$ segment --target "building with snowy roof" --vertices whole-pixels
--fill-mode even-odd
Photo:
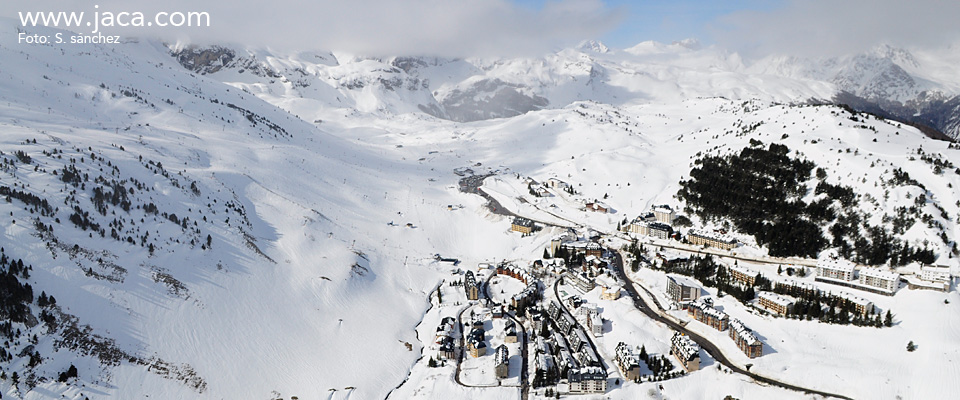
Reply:
[[[846,293],[840,292],[838,296],[846,300],[852,304],[856,312],[861,315],[865,316],[873,313],[874,307],[873,303],[866,299]]]
[[[921,267],[920,278],[931,282],[951,282],[951,274],[950,267],[946,266],[941,266],[925,265]]]
[[[567,377],[569,386],[570,393],[606,393],[607,373],[602,367],[591,367],[589,366],[572,369],[567,373]]]
[[[525,234],[530,234],[534,231],[535,225],[533,221],[529,219],[520,217],[516,217],[512,220],[511,227],[511,231],[519,232]]]
[[[687,309],[688,313],[697,320],[720,331],[726,330],[729,323],[729,316],[725,313],[701,301],[696,301],[691,303],[690,303]]]
[[[681,275],[668,274],[667,290],[667,294],[670,299],[683,305],[696,300],[700,297],[700,288],[698,284],[691,279]]]
[[[868,268],[864,267],[859,272],[859,279],[858,281],[860,285],[866,286],[878,289],[883,292],[893,293],[899,288],[900,274],[895,272],[878,268]]]
[[[691,229],[687,231],[686,240],[692,244],[713,247],[728,250],[733,249],[737,244],[737,240],[727,235],[703,230],[697,229]]]
[[[615,360],[617,365],[625,379],[632,381],[638,379],[640,376],[640,362],[639,355],[635,352],[633,348],[627,345],[623,342],[619,342],[616,348],[616,355]]]
[[[729,334],[730,338],[736,343],[738,348],[750,358],[761,357],[763,350],[763,344],[754,334],[754,333],[737,319],[731,319],[729,326],[730,329]]]
[[[755,271],[746,267],[741,266],[737,265],[732,265],[734,266],[727,267],[730,277],[734,280],[744,285],[749,286],[754,286],[758,273]]]
[[[600,201],[594,200],[595,201],[585,203],[585,210],[595,212],[601,213],[605,213],[609,212],[609,206]]]
[[[657,205],[652,208],[653,215],[658,222],[666,224],[672,224],[676,216],[675,212],[670,205],[662,204],[664,205]]]
[[[827,258],[818,260],[817,265],[817,278],[826,278],[849,282],[854,280],[855,266],[853,263],[842,259],[834,259]]]
[[[759,305],[770,311],[783,315],[784,315],[792,311],[795,302],[791,297],[767,291],[761,291],[757,292]]]
[[[638,235],[654,237],[661,239],[669,239],[673,234],[673,228],[669,225],[665,223],[659,222],[638,221],[630,224],[629,231]]]
[[[694,371],[699,369],[700,358],[699,354],[700,348],[692,339],[678,332],[676,332],[671,339],[671,348],[672,352],[687,372]]]
[[[822,291],[817,287],[808,283],[790,279],[785,279],[782,281],[778,281],[774,282],[774,288],[779,291],[798,296],[816,296]]]
[[[473,272],[468,270],[466,271],[463,283],[463,287],[466,296],[468,300],[477,300],[479,297],[479,287]]]
[[[501,344],[496,350],[494,360],[494,365],[495,373],[498,379],[504,379],[508,377],[509,371],[509,354],[508,350],[506,346]]]

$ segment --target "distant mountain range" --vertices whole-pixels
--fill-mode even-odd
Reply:
[[[576,47],[536,58],[458,59],[401,56],[377,58],[320,52],[281,54],[239,47],[175,47],[170,51],[184,67],[201,74],[215,74],[217,79],[255,93],[312,99],[334,107],[350,107],[369,112],[399,113],[421,111],[438,118],[464,122],[509,117],[540,109],[561,108],[577,101],[587,100],[618,105],[626,105],[694,97],[723,97],[733,99],[756,99],[788,103],[835,103],[924,127],[932,135],[960,136],[960,82],[943,63],[951,58],[928,54],[918,57],[904,49],[882,46],[861,54],[819,59],[772,56],[747,64],[738,54],[703,45],[693,39],[668,44],[645,42],[624,50],[614,50],[597,41],[586,41]]]

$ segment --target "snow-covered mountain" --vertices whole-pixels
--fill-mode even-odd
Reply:
[[[954,73],[944,73],[944,63],[956,58],[948,51],[941,51],[934,54],[923,52],[916,56],[908,50],[887,45],[880,45],[868,52],[848,56],[817,59],[808,59],[786,56],[770,56],[751,66],[751,71],[790,77],[816,79],[834,84],[838,92],[832,98],[841,103],[851,105],[862,110],[930,126],[954,138],[959,137],[957,106],[960,84]]]
[[[14,24],[0,24],[0,179],[4,284],[30,284],[31,300],[3,317],[2,398],[349,398],[485,396],[492,392],[457,386],[449,375],[413,375],[433,338],[419,335],[435,289],[457,279],[452,267],[435,261],[434,254],[457,257],[464,269],[497,259],[530,264],[562,229],[552,227],[530,237],[509,234],[509,220],[486,209],[483,197],[459,191],[459,179],[468,174],[492,174],[491,187],[510,189],[514,175],[571,182],[584,200],[606,198],[616,214],[577,216],[595,228],[612,231],[619,222],[673,198],[697,156],[738,151],[754,140],[782,143],[825,169],[832,182],[853,186],[860,196],[857,208],[882,226],[904,206],[919,213],[897,238],[935,250],[939,262],[955,266],[960,177],[952,164],[959,150],[948,142],[931,140],[912,127],[827,106],[785,105],[833,96],[842,83],[824,78],[822,67],[783,62],[757,71],[734,54],[688,41],[668,45],[649,42],[619,51],[594,43],[537,58],[497,59],[375,58],[328,52],[277,53],[234,46],[200,48],[142,40],[102,46],[17,45]],[[856,327],[832,327],[833,343],[854,350],[836,355],[814,335],[796,337],[797,343],[757,364],[757,369],[793,380],[810,380],[857,398],[875,397],[881,391],[909,398],[934,398],[956,389],[957,355],[957,295],[907,293],[874,301],[895,311],[903,323],[878,335],[885,346],[917,338],[930,362],[903,368],[911,360],[864,350]],[[862,61],[879,69],[832,66],[864,94],[884,71],[907,71],[904,79],[883,93],[907,101],[911,89],[942,90],[944,107],[958,105],[934,74],[923,78],[902,64],[904,55]],[[708,384],[751,398],[805,396],[756,384],[713,368],[664,384],[679,397],[697,397]],[[824,357],[831,358],[818,372],[786,366],[790,360]],[[933,299],[945,311],[941,319],[906,307]],[[866,359],[871,374],[840,376]],[[518,398],[517,390],[497,388],[495,397]],[[893,182],[897,171],[908,173],[916,183]],[[79,376],[57,380],[74,365]]]
[[[215,47],[211,48],[173,47],[174,54],[185,67],[260,95],[319,101],[328,106],[391,114],[421,111],[437,117],[461,122],[510,117],[537,110],[562,108],[574,102],[588,100],[621,106],[696,97],[755,98],[779,102],[834,101],[883,115],[934,127],[952,137],[960,134],[955,106],[960,84],[953,74],[945,73],[941,53],[915,56],[908,50],[883,45],[863,54],[819,59],[804,59],[788,56],[772,56],[747,64],[737,55],[690,39],[669,44],[645,42],[624,50],[614,50],[597,41],[587,41],[576,47],[537,58],[483,59],[446,59],[415,57],[370,58],[326,53],[273,54],[257,49]]]

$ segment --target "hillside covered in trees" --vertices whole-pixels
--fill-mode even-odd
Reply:
[[[770,255],[816,257],[822,251],[830,247],[836,247],[841,255],[861,263],[902,265],[914,261],[929,263],[934,261],[934,253],[925,247],[920,249],[911,246],[879,227],[867,224],[866,217],[855,208],[859,196],[848,186],[830,184],[826,182],[827,172],[810,161],[799,157],[791,157],[788,146],[775,143],[765,147],[761,141],[751,140],[749,145],[736,154],[720,156],[706,156],[695,160],[688,179],[680,182],[679,198],[686,202],[685,212],[699,216],[703,221],[730,222],[737,230],[755,237],[759,245],[768,247]]]

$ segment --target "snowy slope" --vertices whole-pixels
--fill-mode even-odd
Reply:
[[[56,298],[64,323],[17,326],[25,333],[8,348],[14,355],[31,346],[43,359],[31,369],[28,356],[16,356],[2,368],[36,378],[0,382],[5,398],[134,398],[383,398],[410,376],[397,395],[432,389],[431,396],[514,396],[517,392],[468,390],[449,381],[448,371],[425,370],[418,360],[435,323],[430,295],[454,267],[433,262],[434,253],[458,257],[465,268],[496,260],[534,261],[557,228],[527,238],[509,234],[509,219],[489,213],[478,196],[458,192],[456,168],[498,174],[483,185],[519,205],[525,189],[515,174],[540,180],[556,177],[573,184],[580,195],[559,199],[557,216],[608,231],[654,204],[670,203],[696,155],[740,150],[752,139],[783,143],[827,169],[831,181],[853,186],[863,196],[859,208],[878,219],[924,194],[922,210],[943,228],[918,222],[902,236],[913,243],[928,242],[943,262],[953,265],[950,248],[958,234],[960,176],[950,169],[938,173],[917,152],[955,161],[958,150],[903,125],[871,118],[855,121],[839,107],[786,107],[778,101],[821,97],[834,89],[823,81],[747,71],[736,56],[684,44],[642,44],[624,51],[565,50],[544,59],[482,60],[375,59],[319,52],[278,55],[256,49],[206,55],[208,68],[185,68],[164,44],[139,40],[114,46],[19,46],[11,43],[16,27],[7,23],[0,37],[0,150],[4,161],[0,183],[45,198],[58,209],[45,216],[17,199],[0,203],[3,251],[35,267],[26,282]],[[915,336],[932,369],[956,361],[956,353],[924,351],[952,345],[957,326],[954,320],[938,320],[911,309],[940,297],[907,294],[890,299],[903,328],[883,335],[884,344]],[[870,355],[885,389],[911,397],[938,393],[917,389],[936,384],[956,391],[956,382],[930,382],[929,369],[903,370],[903,356]],[[666,387],[698,398],[714,386],[755,397],[788,395],[713,370],[672,381]],[[99,214],[94,200],[99,176],[124,183],[131,210],[112,204]],[[490,104],[489,117],[470,122],[448,120],[452,97],[466,110]],[[643,330],[652,343],[665,329],[636,327],[647,321],[616,306],[628,330]],[[576,208],[583,200],[602,198],[617,211],[611,215],[587,214]],[[825,355],[799,346],[785,346],[767,367],[781,367],[783,358]],[[901,168],[926,187],[885,185],[894,168]],[[104,230],[104,237],[69,220],[77,206]],[[879,397],[873,376],[848,380],[863,387],[854,397]],[[788,380],[803,381],[823,378],[806,368],[781,371]],[[60,384],[55,377],[72,363],[79,368],[79,379]],[[72,186],[60,172],[69,166],[90,177]],[[509,107],[539,97],[549,103],[525,111]],[[868,350],[855,346],[847,359],[853,366]],[[647,387],[636,386],[626,397],[641,396]],[[837,380],[826,380],[827,389],[842,391]],[[953,313],[960,300],[938,305]],[[17,159],[16,150],[30,155],[30,163]],[[499,93],[509,93],[503,105],[493,101]],[[78,331],[82,341],[60,341]]]

